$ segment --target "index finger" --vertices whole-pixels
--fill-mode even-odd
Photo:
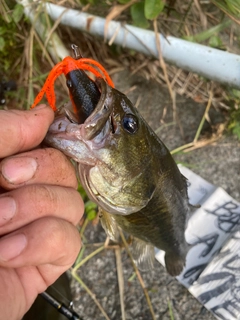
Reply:
[[[47,132],[48,128],[52,122],[54,118],[54,114],[51,108],[46,105],[40,105],[33,109],[25,111],[21,110],[0,110],[0,158],[3,158],[13,154],[31,149],[39,145],[45,136]]]

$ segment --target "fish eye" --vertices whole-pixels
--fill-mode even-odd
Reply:
[[[125,131],[126,131],[131,134],[133,134],[137,131],[138,127],[138,122],[136,116],[135,116],[132,114],[125,114],[122,120],[122,125]]]
[[[72,88],[73,85],[71,80],[69,79],[67,79],[66,84],[68,88]]]

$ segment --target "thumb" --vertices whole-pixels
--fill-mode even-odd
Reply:
[[[0,158],[3,158],[13,154],[31,149],[35,147],[42,141],[46,134],[48,129],[54,118],[54,114],[51,108],[46,105],[42,104],[33,109],[25,111],[21,110],[0,110]]]

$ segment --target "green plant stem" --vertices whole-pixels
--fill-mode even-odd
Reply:
[[[207,115],[211,106],[211,102],[212,102],[213,95],[212,91],[210,91],[209,100],[202,118],[197,130],[197,131],[194,138],[193,142],[186,144],[175,149],[171,151],[171,154],[175,154],[179,152],[194,146],[197,142],[199,137]]]
[[[137,276],[144,293],[147,301],[147,303],[149,307],[150,312],[153,320],[157,320],[156,319],[151,302],[148,292],[146,288],[143,280],[140,273],[135,264],[133,260],[133,258],[128,246],[128,244],[124,236],[122,231],[119,228],[119,233],[124,244],[126,250],[129,256],[133,266],[135,272]]]
[[[122,319],[120,320],[126,320],[125,310],[124,299],[124,281],[122,265],[121,256],[121,250],[122,249],[118,248],[116,249],[115,250],[116,262],[117,270],[118,282],[120,299],[121,311]]]
[[[190,11],[194,0],[191,0],[189,3],[185,13],[181,21],[181,23],[179,27],[178,32],[181,33],[183,27],[186,19]]]
[[[169,153],[174,154],[175,154],[184,150],[193,146],[194,146],[194,143],[192,142],[181,146],[177,148],[176,148]]]
[[[33,92],[32,78],[33,72],[33,43],[34,33],[33,26],[30,31],[29,40],[29,66],[28,64],[29,70],[29,77],[28,84],[29,82],[28,88],[28,92],[27,105],[30,106],[33,102],[34,97]]]
[[[174,318],[172,306],[170,301],[169,298],[167,302],[168,302],[169,315],[171,320],[174,320]]]
[[[96,298],[94,294],[83,281],[79,276],[78,277],[77,271],[80,267],[94,256],[106,248],[104,247],[106,246],[102,246],[90,254],[85,258],[75,265],[76,266],[71,269],[71,274],[74,279],[83,287],[93,300],[100,310],[104,316],[107,320],[111,320],[110,319],[104,310],[99,302]]]
[[[88,224],[89,220],[86,218],[84,221],[80,231],[80,236],[82,237]]]
[[[206,119],[206,117],[208,113],[211,106],[211,101],[212,103],[213,94],[211,90],[209,97],[208,103],[202,118],[197,131],[193,141],[193,143],[194,145],[197,141],[201,132],[203,126]]]
[[[79,284],[83,287],[93,300],[98,307],[99,309],[107,320],[111,320],[110,319],[104,310],[99,302],[96,298],[92,291],[88,288],[88,287],[76,273],[75,270],[72,274],[72,275],[76,281],[78,281]]]
[[[106,246],[101,246],[101,247],[97,249],[86,257],[73,267],[71,272],[74,273],[85,263],[89,260],[94,256],[99,253],[106,248],[104,247]]]
[[[82,247],[80,251],[74,264],[75,267],[80,261],[81,261],[86,248],[85,245],[82,245]]]

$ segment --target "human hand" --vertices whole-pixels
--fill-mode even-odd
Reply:
[[[77,186],[77,181],[74,168],[68,159],[59,151],[51,148],[41,149],[35,149],[43,139],[54,116],[52,110],[44,105],[40,105],[29,111],[0,111],[0,252],[0,301],[1,319],[21,319],[30,307],[39,293],[43,292],[50,285],[64,272],[72,265],[80,249],[80,239],[79,234],[75,226],[80,219],[84,209],[84,205],[80,196],[76,190]]]

